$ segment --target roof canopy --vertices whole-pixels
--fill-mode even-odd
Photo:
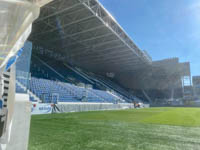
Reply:
[[[147,53],[139,49],[111,15],[98,1],[94,0],[56,0],[42,8],[40,18],[34,23],[33,27],[33,31],[30,40],[49,49],[57,51],[67,56],[68,60],[79,66],[87,69],[94,72],[110,72],[117,73],[121,72],[134,71],[143,66],[148,65],[152,63],[151,59]]]
[[[185,74],[190,74],[189,65],[183,63],[181,64],[177,58],[153,62],[147,52],[141,50],[135,45],[133,41],[105,8],[96,0],[56,0],[43,7],[39,19],[34,24],[32,33],[30,39],[34,44],[42,46],[50,50],[58,52],[67,57],[66,58],[66,62],[70,62],[80,67],[96,73],[103,73],[101,74],[111,73],[116,80],[127,88],[141,87],[149,82],[146,82],[147,78],[154,80],[152,74],[160,80],[161,76],[164,83],[163,77],[169,77],[176,76],[178,79]]]

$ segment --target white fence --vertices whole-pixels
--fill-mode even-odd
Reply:
[[[59,104],[55,105],[55,107],[53,109],[53,113],[58,113],[75,112],[91,111],[108,110],[115,110],[130,109],[134,108],[134,105],[133,104],[125,103],[119,104],[103,103],[68,103],[64,104]]]

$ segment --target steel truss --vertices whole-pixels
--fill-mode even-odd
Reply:
[[[148,57],[143,51],[139,50],[139,49],[133,42],[129,37],[127,34],[115,20],[109,12],[96,0],[78,0],[82,3],[92,12],[93,12],[93,14],[97,16],[99,20],[109,28],[120,40],[124,42],[124,44],[128,46],[137,56],[144,59],[144,61],[148,63],[152,63],[151,58]]]
[[[59,51],[66,55],[69,60],[76,62],[80,64],[84,64],[90,66],[90,63],[98,66],[102,65],[113,64],[115,68],[124,67],[120,64],[126,65],[131,68],[135,67],[135,65],[151,64],[152,60],[151,59],[146,52],[140,50],[133,42],[129,37],[127,33],[123,30],[110,13],[106,11],[104,7],[96,0],[57,0],[46,6],[42,9],[40,17],[34,24],[33,35],[32,33],[31,39],[33,42],[38,43],[45,46],[50,48],[50,49]]]
[[[138,62],[141,62],[139,61],[138,61],[137,57],[130,53],[124,53],[120,56],[121,55],[114,55],[106,57],[107,56],[103,56],[96,58],[92,59],[89,57],[88,59],[86,58],[87,59],[83,58],[77,58],[77,60],[79,60],[83,62],[94,63],[96,63],[94,64],[109,62],[107,63],[112,62],[118,62],[123,63],[123,61],[130,60],[134,60]],[[130,57],[130,55],[133,55],[133,57]]]
[[[128,56],[132,55],[132,54],[129,49],[123,49],[125,48],[121,49],[123,48],[119,48],[115,49],[110,49],[113,51],[106,50],[108,51],[100,51],[99,50],[98,55],[90,54],[87,55],[87,58],[84,59],[87,60],[89,59],[92,63],[93,60],[97,60],[102,58],[106,58],[110,59],[115,58],[112,56],[121,57]],[[82,57],[78,56],[80,57],[73,57],[76,58],[84,58],[81,56]]]
[[[138,64],[142,64],[142,62],[141,62],[136,59],[131,58],[127,59],[123,58],[125,59],[119,59],[117,60],[119,61],[115,61],[118,59],[105,60],[104,61],[103,57],[101,62],[97,61],[98,62],[93,61],[95,62],[85,61],[81,61],[82,63],[86,64],[99,65],[97,64],[101,63],[101,65],[110,64],[121,64],[126,65],[128,61],[128,64],[132,63],[131,64],[133,65],[137,63]],[[77,61],[80,61],[80,60],[77,59]]]

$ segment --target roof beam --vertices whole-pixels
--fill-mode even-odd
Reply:
[[[51,18],[48,17],[47,20],[42,20],[38,22],[36,22],[35,21],[34,26],[40,25],[41,27],[41,22],[45,23],[46,24],[51,25],[50,27],[52,28],[46,31],[51,31],[49,30],[53,29],[57,27],[56,24],[55,17],[51,19]],[[83,9],[79,9],[75,11],[65,14],[67,15],[63,15],[60,17],[59,15],[60,20],[62,20],[63,19],[64,21],[65,17],[64,20],[63,17],[69,16],[67,18],[72,18],[70,17],[74,15],[72,14],[77,14],[75,13],[80,12],[86,10],[85,8],[81,8]],[[40,31],[40,27],[38,32],[40,33],[44,33],[45,30],[47,30],[42,28]],[[53,23],[55,25],[52,25]],[[35,36],[34,34],[33,36]]]
[[[123,62],[137,60],[137,62],[141,61],[142,62],[139,58],[138,60],[138,57],[128,57],[130,58],[125,57],[121,58],[120,57],[116,58],[112,59],[113,58],[107,59],[103,59],[103,58],[96,61],[90,61],[90,59],[87,60],[89,61],[85,61],[77,59],[75,60],[79,60],[82,64],[83,63],[89,64],[87,63],[91,64],[89,63],[96,64],[106,64],[110,63],[108,64],[112,63],[112,64],[117,62],[121,63],[119,62]]]
[[[81,34],[86,34],[84,33],[90,32],[95,30],[100,29],[106,26],[102,25],[98,25],[100,26],[96,26],[92,28],[91,28],[81,31],[77,32],[73,32],[70,34],[63,36],[62,39],[65,38],[69,38],[75,36],[77,36]],[[38,36],[35,41],[40,40],[41,40]]]
[[[141,61],[137,58],[138,59],[131,59],[121,60],[107,61],[101,60],[103,61],[95,62],[84,62],[77,60],[75,61],[79,61],[81,64],[88,65],[99,65],[103,66],[108,65],[116,65],[117,64],[118,65],[123,64],[124,65],[132,63],[132,64],[140,62],[138,63],[143,63],[138,61]]]
[[[81,49],[73,50],[71,53],[73,54],[69,56],[73,57],[80,56],[88,54],[92,54],[90,53],[96,51],[101,52],[111,50],[113,49],[125,47],[125,46],[120,44],[120,45],[115,46],[113,47],[102,49],[94,49],[96,50],[89,48],[85,49]],[[74,53],[75,50],[76,53]]]
[[[76,40],[75,38],[75,42],[70,43],[70,44],[63,48],[71,47],[69,46],[76,45],[78,43],[82,43],[91,41],[103,38],[113,35],[114,34],[109,33],[108,34],[97,36],[86,39],[80,40]],[[54,42],[58,40],[53,40],[49,42]],[[62,40],[63,40],[63,39],[62,38]]]
[[[79,1],[75,0],[71,1],[69,0],[65,0],[59,1],[61,0],[56,0],[52,3],[50,3],[50,4],[43,7],[40,14],[40,18],[35,21],[37,22],[42,21],[52,17],[58,15],[65,13],[65,12],[80,6],[82,5]],[[68,6],[70,7],[65,7]]]
[[[138,56],[141,61],[144,61],[149,62],[149,59],[144,59],[145,57],[144,53],[136,46],[126,33],[117,22],[113,19],[112,15],[108,13],[105,9],[98,1],[94,0],[94,1],[96,4],[97,5],[95,9],[93,8],[92,10],[93,3],[89,3],[92,1],[90,0],[79,0],[80,2],[84,4],[85,7],[89,10],[95,15],[96,15],[98,19],[110,29],[122,42],[126,45]]]
[[[120,49],[112,49],[108,50],[110,49],[102,51],[98,51],[98,55],[94,53],[90,54],[89,53],[86,57],[90,59],[91,60],[101,58],[105,56],[106,55],[108,57],[112,57],[114,55],[119,55],[123,54],[127,52],[131,52],[129,48],[128,50],[127,46],[126,48]],[[83,57],[83,55],[79,55],[78,58],[81,57]],[[75,58],[77,58],[76,55]],[[114,51],[109,51],[112,50]]]
[[[122,50],[121,52],[115,53],[110,54],[110,55],[106,53],[103,54],[105,55],[97,55],[93,54],[93,56],[88,56],[88,55],[83,58],[82,56],[82,58],[80,57],[81,59],[79,60],[84,61],[95,62],[103,60],[106,61],[117,59],[119,60],[121,58],[126,57],[126,58],[130,57],[135,58],[133,55],[135,54],[133,53],[129,50],[127,54],[126,52],[128,51],[124,51]]]
[[[37,19],[35,23],[37,23],[41,21],[43,21],[49,18],[57,15],[69,10],[81,5],[83,5],[81,3],[77,3],[77,4],[71,6],[64,9],[62,9],[60,10],[55,12],[55,13],[48,15],[44,17],[42,17],[38,19]]]
[[[118,73],[123,72],[123,73],[128,71],[128,72],[137,70],[141,68],[141,65],[146,66],[146,64],[145,63],[141,64],[131,64],[126,66],[116,65],[112,65],[98,66],[94,66],[92,65],[87,67],[89,68],[95,72],[106,72],[104,73],[109,72]]]
[[[94,49],[98,47],[103,46],[107,44],[108,44],[119,41],[119,39],[115,39],[115,40],[106,41],[95,45],[89,46],[84,47],[87,49],[88,48]],[[67,47],[63,47],[64,50],[66,48],[67,50]]]
[[[80,19],[69,22],[71,23],[65,24],[63,25],[62,28],[63,29],[69,26],[75,24],[79,24],[77,23],[90,19],[95,17],[92,15],[81,19]],[[33,35],[33,37],[45,34],[51,32],[58,30],[57,29],[57,27],[54,28],[50,30],[46,31]]]

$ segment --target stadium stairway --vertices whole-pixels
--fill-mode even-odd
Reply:
[[[34,94],[28,89],[27,88],[26,86],[25,86],[17,80],[16,81],[16,92],[19,93],[25,93],[29,94],[30,98],[31,101],[34,102],[41,102],[40,98],[38,97]]]
[[[148,94],[147,94],[145,90],[142,90],[142,91],[144,95],[150,104],[151,102],[152,104],[152,101]]]
[[[94,90],[86,89],[85,88],[87,94],[88,93],[92,93],[90,94],[95,95],[93,96],[97,98],[95,99],[98,99],[102,101],[102,102],[106,102],[106,99],[100,95],[99,95],[94,92],[92,91]],[[63,86],[63,87],[68,89],[69,90],[70,89],[74,95],[78,94],[75,92],[76,90],[72,88],[69,87],[71,86],[67,86],[67,83],[65,83],[59,82],[59,84]],[[76,86],[75,88],[77,88]]]
[[[85,77],[85,78],[93,83],[94,86],[94,83],[96,88],[97,86],[100,90],[102,86],[103,87],[109,90],[112,95],[120,99],[125,99],[125,100],[130,102],[130,98],[133,99],[137,97],[131,96],[133,97],[129,96],[126,96],[131,94],[129,93],[118,85],[113,82],[114,81],[109,81],[109,79],[105,79],[103,80],[104,77],[98,76],[92,73],[88,73],[88,72],[82,70],[82,69],[75,67],[73,67],[67,64],[63,64],[67,67],[73,70],[77,73],[80,74],[80,75]],[[124,94],[119,94],[119,93],[123,93]],[[101,86],[98,86],[99,85]]]
[[[41,79],[32,77],[30,81],[30,89],[36,96],[40,98],[43,102],[48,103],[59,101],[72,102],[80,102],[77,97],[79,95],[73,95],[71,91],[65,89],[61,86],[59,85],[57,81],[53,81],[45,79],[39,78]]]
[[[45,58],[41,60],[40,57],[42,56],[34,55],[33,53],[32,60],[31,69],[31,73],[33,77],[49,79],[50,80],[65,82],[77,85],[82,84],[85,86],[91,85],[93,89],[108,91],[109,91],[110,95],[121,101],[126,100],[124,101],[131,102],[132,102],[132,100],[138,99],[137,97],[131,94],[116,83],[105,77],[91,73],[74,66],[69,64],[65,64],[59,61],[50,59],[50,58],[45,57]],[[99,95],[95,93],[98,97]]]
[[[36,64],[38,67],[43,69],[44,70],[48,68],[48,69],[51,73],[50,75],[48,71],[45,72],[49,74],[49,76],[54,77],[59,80],[62,81],[68,82],[74,84],[82,83],[87,84],[93,85],[92,84],[94,83],[92,82],[79,74],[78,74],[69,68],[68,68],[61,62],[54,60],[52,60],[48,58],[43,58],[42,60],[37,56],[33,55],[32,59],[32,63]],[[32,71],[31,71],[32,73],[34,72]],[[36,63],[39,62],[41,63]],[[32,67],[31,68],[32,70]]]
[[[64,66],[65,66],[73,71],[88,81],[93,85],[96,83],[93,81],[92,81],[91,77],[86,74],[80,70],[80,69],[75,67],[74,69],[72,66],[71,66],[65,63],[64,62]]]
[[[58,81],[54,81],[45,79],[32,77],[30,81],[29,87],[29,92],[31,91],[30,95],[32,95],[32,98],[35,94],[35,97],[40,99],[43,102],[48,103],[55,102],[54,98],[53,100],[53,95],[57,94],[58,95],[57,100],[59,102],[88,102],[105,103],[103,102],[110,103],[116,103],[116,102],[118,99],[105,91],[96,90],[92,89],[88,89],[76,86],[71,84]],[[16,83],[20,86],[20,87],[25,89],[23,82],[25,82],[25,80],[22,79]]]
[[[50,66],[45,62],[40,59],[36,56],[33,55],[31,63],[31,68],[30,68],[32,76],[34,76],[38,78],[42,78],[54,80],[65,81],[67,81],[65,77],[60,73],[56,71],[53,67]]]

